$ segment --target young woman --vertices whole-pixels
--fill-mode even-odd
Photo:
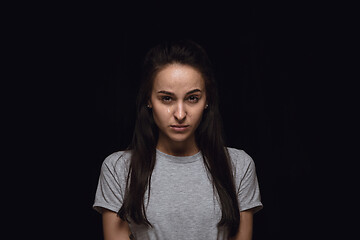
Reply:
[[[222,135],[222,127],[219,114],[217,94],[214,77],[209,59],[203,48],[192,41],[174,41],[161,44],[151,49],[146,56],[143,68],[143,77],[137,101],[137,118],[132,142],[127,150],[113,153],[103,162],[94,204],[94,208],[102,214],[105,240],[126,239],[164,239],[168,240],[195,239],[233,239],[250,240],[252,235],[253,214],[262,208],[258,184],[253,160],[244,151],[225,147]]]

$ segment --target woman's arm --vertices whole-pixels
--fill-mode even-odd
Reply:
[[[103,209],[102,215],[103,225],[104,239],[107,240],[129,240],[131,232],[129,228],[128,224],[126,221],[122,221],[117,215],[116,213],[109,210]]]
[[[252,239],[253,221],[253,213],[252,209],[248,210],[242,211],[240,213],[240,223],[238,232],[235,237],[234,237],[230,240],[250,240]]]

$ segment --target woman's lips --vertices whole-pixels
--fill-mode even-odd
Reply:
[[[189,127],[189,125],[170,125],[170,128],[175,131],[180,132],[186,131]]]

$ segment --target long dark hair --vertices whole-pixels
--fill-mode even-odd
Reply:
[[[176,63],[192,66],[200,72],[205,82],[205,88],[208,107],[204,112],[201,122],[195,133],[197,145],[203,156],[204,163],[211,176],[213,186],[219,200],[222,212],[222,216],[218,226],[226,226],[229,232],[229,236],[234,236],[237,232],[240,220],[240,216],[234,179],[229,154],[225,145],[222,132],[222,124],[219,112],[217,89],[210,61],[204,49],[195,42],[188,40],[182,40],[167,42],[157,45],[148,52],[145,58],[142,74],[142,81],[138,95],[137,102],[137,117],[132,142],[129,147],[132,153],[125,194],[123,204],[118,213],[119,218],[128,221],[132,221],[138,224],[144,224],[148,226],[152,226],[146,217],[144,194],[148,190],[150,197],[151,177],[155,164],[156,158],[156,146],[158,138],[158,129],[153,119],[151,109],[146,108],[151,95],[154,78],[158,72],[169,64]]]

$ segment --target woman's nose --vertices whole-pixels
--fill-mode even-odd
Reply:
[[[181,122],[185,120],[187,113],[185,107],[183,103],[179,103],[178,105],[177,103],[176,109],[174,113],[174,117],[179,121]]]

